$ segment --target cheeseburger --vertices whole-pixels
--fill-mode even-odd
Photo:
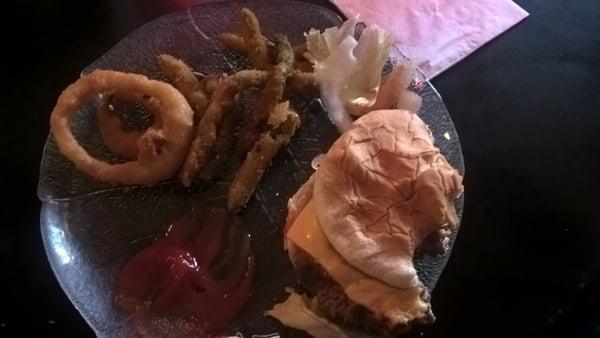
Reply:
[[[380,337],[393,336],[404,332],[414,325],[429,323],[434,320],[427,290],[418,277],[413,262],[414,252],[426,243],[447,241],[447,236],[458,223],[454,203],[462,188],[462,178],[435,146],[428,126],[415,114],[405,110],[377,110],[360,117],[332,146],[321,160],[319,168],[289,201],[287,221],[284,230],[284,241],[291,261],[297,273],[302,294],[293,292],[287,300],[266,313],[288,326],[303,330],[316,337]]]

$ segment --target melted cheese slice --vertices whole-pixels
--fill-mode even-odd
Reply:
[[[315,213],[313,200],[311,200],[296,219],[286,235],[288,239],[308,253],[344,290],[349,299],[356,303],[364,306],[376,314],[384,317],[394,324],[405,324],[414,319],[426,316],[429,311],[429,305],[421,300],[422,285],[406,289],[395,288],[368,276],[348,264],[335,250],[328,241],[321,229]]]

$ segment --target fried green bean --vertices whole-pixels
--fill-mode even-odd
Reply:
[[[225,79],[221,85],[217,88],[211,98],[210,103],[196,129],[196,134],[182,168],[179,177],[185,187],[189,187],[196,176],[206,165],[211,157],[214,144],[217,137],[217,133],[221,125],[224,115],[231,111],[234,105],[234,97],[240,87],[237,82],[230,79]]]
[[[293,47],[294,52],[296,60],[304,60],[304,52],[305,54],[308,50],[307,47],[306,42],[304,42],[302,43],[297,45]]]
[[[206,95],[210,97],[215,91],[218,86],[220,82],[220,79],[218,75],[210,73],[212,74],[206,74],[202,81],[202,88]]]
[[[213,157],[207,164],[200,174],[200,178],[204,181],[211,181],[218,173],[218,172],[223,166],[230,154],[230,150],[234,144],[234,139],[233,135],[236,124],[240,116],[241,110],[239,106],[239,94],[235,99],[235,108],[229,113],[225,115],[214,146]]]
[[[279,150],[289,142],[300,124],[300,119],[297,113],[290,109],[288,101],[277,104],[268,121],[269,130],[261,134],[255,142],[246,156],[239,169],[236,173],[230,186],[228,194],[228,208],[230,212],[235,212],[245,205],[253,193],[258,183],[270,165],[272,160]]]
[[[227,48],[247,57],[248,57],[248,47],[244,39],[240,34],[228,32],[229,33],[223,33],[218,36],[223,45]],[[307,62],[304,54],[307,50],[306,43],[304,42],[293,47],[294,55],[295,53],[295,60]],[[271,59],[275,60],[277,52],[275,46],[275,44],[265,37],[263,35],[267,49],[268,54]]]
[[[241,19],[241,34],[246,45],[248,56],[254,67],[258,69],[269,69],[271,66],[271,61],[268,52],[266,42],[262,35],[260,25],[254,13],[247,8],[243,8],[240,15]]]
[[[317,97],[319,95],[319,87],[315,77],[314,73],[310,72],[305,72],[294,70],[292,74],[288,79],[286,86],[285,93],[286,98],[292,94],[308,95]]]
[[[273,68],[269,74],[263,89],[257,101],[252,118],[245,124],[240,137],[240,141],[238,147],[240,153],[245,153],[252,146],[269,116],[277,104],[281,101],[288,76],[291,74],[294,62],[294,57],[293,50],[289,42],[285,36],[278,35],[275,42],[277,50],[277,63]]]
[[[218,35],[219,39],[225,47],[246,56],[248,55],[248,48],[246,42],[242,36],[238,34],[234,33],[222,33]]]
[[[231,112],[235,105],[234,100],[235,96],[241,89],[251,87],[259,87],[268,82],[268,72],[264,71],[250,70],[243,70],[221,80],[211,97],[209,105],[204,115],[197,126],[195,136],[179,176],[184,186],[189,187],[194,179],[206,166],[214,153],[213,148],[217,139],[217,134],[223,122],[224,117]]]
[[[190,186],[193,179],[204,170],[214,153],[214,147],[224,116],[230,113],[236,93],[243,88],[264,86],[258,99],[252,117],[246,123],[238,141],[237,152],[239,158],[253,146],[271,115],[282,98],[286,86],[287,78],[293,73],[299,78],[291,83],[299,89],[308,78],[309,84],[314,83],[314,77],[305,76],[300,72],[293,72],[294,56],[293,49],[286,37],[281,35],[276,37],[277,63],[270,72],[258,70],[243,70],[224,79],[211,96],[210,103],[203,117],[197,126],[196,135],[180,174],[180,178],[185,186]],[[210,172],[206,174],[210,176]]]
[[[314,94],[313,96],[319,96],[319,89],[314,74],[300,71],[294,70],[288,78],[286,84],[285,91],[286,95],[297,94]],[[263,87],[269,77],[269,72],[258,70],[243,70],[230,76],[232,78],[245,88],[250,87]]]
[[[208,105],[208,99],[202,88],[202,84],[194,74],[188,65],[181,60],[167,54],[163,54],[158,57],[159,64],[164,74],[174,87],[180,91],[189,103],[195,114],[195,120],[197,121],[201,119]]]

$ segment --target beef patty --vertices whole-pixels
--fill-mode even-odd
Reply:
[[[367,308],[350,300],[342,289],[310,255],[290,241],[286,241],[289,257],[297,273],[299,284],[303,291],[312,297],[316,297],[319,309],[325,315],[333,322],[347,328],[356,330],[379,337],[390,337],[397,336],[408,331],[412,327],[432,323],[435,319],[430,309],[426,316],[405,324],[392,324],[385,318],[376,314]],[[425,288],[420,297],[425,301],[429,302],[429,294]]]

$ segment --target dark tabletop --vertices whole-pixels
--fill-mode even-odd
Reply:
[[[432,81],[445,100],[461,139],[466,164],[464,220],[452,257],[433,295],[433,308],[439,320],[423,332],[425,337],[600,337],[600,112],[600,0],[519,0],[519,4],[532,14],[529,18]],[[39,231],[40,204],[35,194],[41,153],[49,127],[49,114],[61,90],[79,76],[78,72],[137,26],[173,8],[155,0],[73,1],[39,0],[18,8],[5,9],[2,31],[4,77],[2,118],[4,198],[0,230],[1,284],[3,293],[0,299],[0,336],[20,336],[42,330],[44,336],[89,337],[93,334],[62,292],[45,257]]]

